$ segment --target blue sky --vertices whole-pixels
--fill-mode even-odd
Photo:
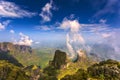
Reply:
[[[94,42],[107,40],[113,37],[113,32],[118,40],[118,35],[116,35],[120,30],[120,7],[119,0],[70,0],[0,0],[0,41],[2,42],[7,41],[11,41],[20,44],[31,45],[32,43],[36,44],[39,43],[46,41],[50,42],[48,41],[54,42],[54,41],[58,42],[62,41],[65,42],[66,40],[66,34],[72,33],[79,34],[79,32],[82,36],[86,41],[89,40],[90,43]],[[71,32],[75,29],[76,32],[75,32]],[[76,31],[76,27],[78,30]],[[79,25],[79,27],[76,26]]]

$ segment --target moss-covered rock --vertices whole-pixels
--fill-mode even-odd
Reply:
[[[6,61],[0,60],[0,80],[29,80],[29,78],[21,68],[10,63]]]
[[[14,58],[11,54],[8,53],[10,52],[0,51],[0,60],[6,60],[11,63],[17,66],[21,67],[24,66],[20,63],[19,62],[18,60]]]
[[[87,71],[83,70],[84,69],[80,69],[73,75],[67,75],[63,78],[60,80],[87,80],[88,78],[88,76]]]
[[[88,72],[91,77],[97,78],[103,80],[101,79],[106,80],[120,80],[120,68],[119,67],[120,63],[114,60],[108,59],[110,60],[100,62],[99,64],[95,64],[91,66],[88,68]]]
[[[66,62],[67,55],[66,54],[66,53],[59,50],[56,50],[55,53],[53,61],[51,61],[50,65],[55,67],[56,69],[60,69],[60,68],[65,66]]]
[[[30,78],[30,80],[38,80],[41,75],[41,70],[40,66],[35,65],[32,65],[25,67],[24,70],[27,76],[28,75]]]

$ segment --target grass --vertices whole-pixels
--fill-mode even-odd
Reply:
[[[45,48],[47,49],[36,49],[32,50],[35,52],[31,53],[12,53],[11,51],[12,56],[16,58],[19,62],[23,64],[24,66],[35,65],[41,66],[41,68],[45,68],[48,64],[49,60],[52,60],[53,58],[53,56],[54,54],[50,52],[53,50],[49,49]]]

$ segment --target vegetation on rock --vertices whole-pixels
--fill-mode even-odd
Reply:
[[[87,68],[87,70],[79,69],[76,73],[72,75],[68,75],[64,76],[61,80],[89,80],[87,79],[91,80],[95,80],[93,79],[98,80],[120,80],[120,66],[119,68],[120,64],[120,63],[114,60],[108,59],[110,60],[105,61],[101,61],[100,63],[93,64],[93,65]]]
[[[21,68],[10,63],[6,61],[2,60],[0,60],[0,80],[29,80],[29,78]]]
[[[52,59],[52,55],[48,54],[44,54],[44,51],[42,52],[38,50],[34,51],[31,47],[27,46],[19,45],[13,45],[12,43],[8,43],[7,42],[3,43],[0,43],[0,80],[120,80],[120,62],[113,60],[109,59],[98,63],[99,60],[96,61],[95,59],[99,57],[94,54],[87,56],[83,51],[79,53],[83,53],[83,55],[78,55],[78,60],[77,58],[76,62],[72,62],[68,57],[66,53],[59,50],[56,50],[52,61],[49,61],[49,64],[47,63],[48,61],[48,60]],[[40,65],[40,61],[42,65],[43,63],[43,61],[45,65],[49,65],[45,67],[45,68],[42,69]],[[96,56],[96,58],[92,59],[92,58]],[[44,57],[45,59],[43,59]],[[44,61],[42,60],[46,60]]]

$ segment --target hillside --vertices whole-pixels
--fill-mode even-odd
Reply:
[[[9,42],[2,42],[4,43],[0,43],[0,54],[1,52],[0,56],[1,54],[0,59],[1,59],[6,56],[8,60],[8,56],[12,61],[16,62],[16,60],[20,62],[18,63],[20,63],[24,66],[33,65],[38,65],[42,67],[43,69],[46,65],[47,66],[49,60],[52,59],[53,53],[51,55],[50,50],[45,49],[47,50],[42,49],[44,50],[34,49],[33,50],[30,46],[20,45],[16,45]],[[13,61],[11,58],[11,57],[15,59]],[[7,59],[5,58],[4,58],[5,60]]]
[[[99,62],[99,63],[94,64],[91,66],[87,68],[87,70],[83,69],[79,68],[81,69],[78,69],[76,73],[72,75],[67,75],[63,78],[60,80],[120,80],[120,62],[113,60],[109,59],[109,60]]]
[[[10,60],[8,57],[0,60],[0,79],[3,80],[120,80],[120,62],[113,60],[109,59],[105,61],[97,62],[96,62],[87,56],[83,58],[80,56],[78,56],[78,59],[74,62],[70,60],[65,52],[58,50],[56,50],[54,56],[48,63],[50,65],[48,65],[43,69],[40,68],[42,67],[35,65],[30,65],[25,67],[25,66],[16,65],[15,62],[10,61],[13,57],[10,57]],[[7,54],[7,57],[9,53],[2,53],[1,55]],[[14,59],[12,60],[14,61]]]
[[[21,66],[22,68],[23,65],[21,63],[20,64],[18,60],[14,58],[10,53],[9,55],[9,52],[0,51],[0,60],[6,60],[11,63],[12,63],[17,66]]]
[[[12,64],[13,63],[10,63],[4,60],[0,60],[0,80],[29,80],[29,78],[21,68]]]

